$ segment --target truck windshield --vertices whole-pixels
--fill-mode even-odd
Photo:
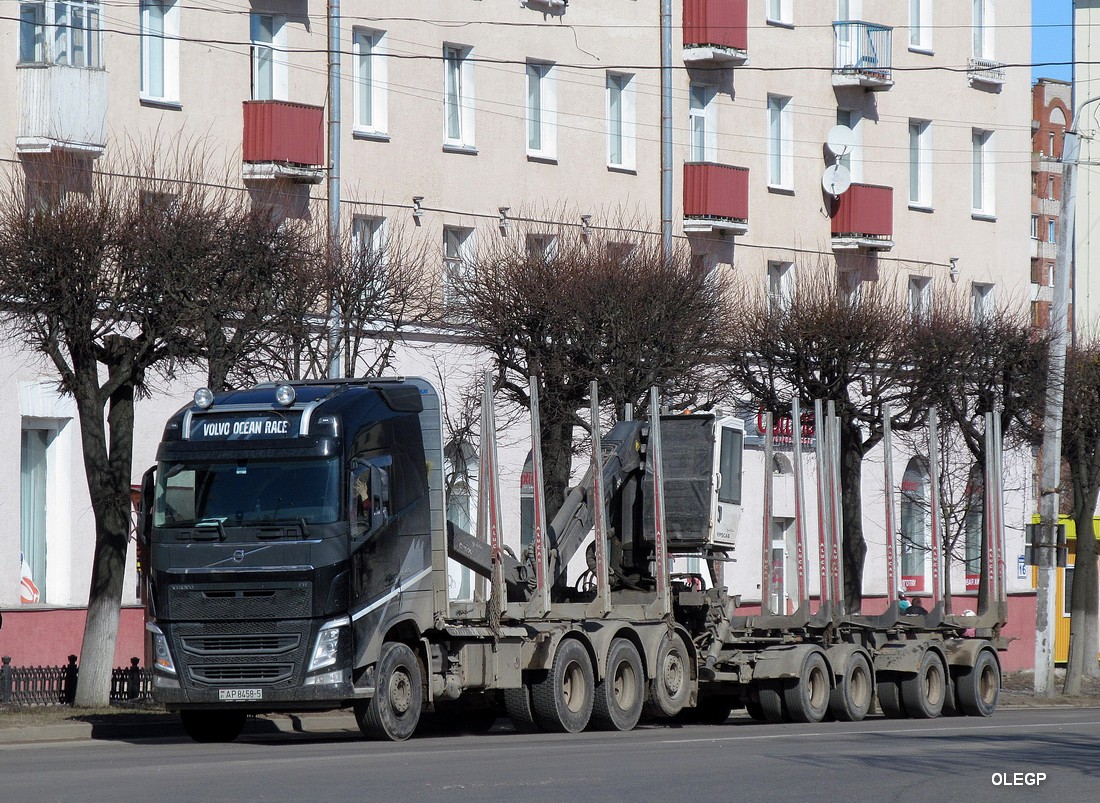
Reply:
[[[154,527],[246,526],[302,521],[318,524],[335,522],[339,516],[341,498],[338,461],[334,459],[292,460],[267,460],[254,459],[220,462],[164,462],[159,465],[154,510]]]

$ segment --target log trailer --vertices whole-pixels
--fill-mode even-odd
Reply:
[[[897,603],[892,534],[887,549],[888,609],[878,617],[845,612],[839,542],[838,426],[817,406],[819,594],[808,594],[801,438],[794,438],[798,603],[794,612],[769,610],[770,570],[762,566],[760,612],[744,613],[723,583],[741,537],[743,423],[715,413],[661,415],[654,390],[646,420],[621,420],[601,436],[594,384],[591,466],[549,521],[543,503],[537,393],[531,398],[534,541],[518,558],[504,544],[491,389],[487,379],[483,401],[477,533],[467,533],[446,519],[443,428],[439,394],[429,382],[416,378],[367,378],[270,384],[216,395],[205,389],[167,422],[155,465],[143,477],[139,532],[150,556],[148,620],[156,700],[180,714],[188,734],[198,741],[232,741],[254,713],[351,708],[364,735],[396,741],[410,737],[424,716],[471,729],[487,728],[503,713],[522,731],[631,730],[643,716],[721,722],[737,707],[764,721],[862,720],[876,697],[885,716],[991,715],[998,701],[1000,630],[1005,621],[1003,530],[994,504],[984,534],[989,593],[975,616],[950,616],[942,603],[935,495],[932,510],[933,606],[925,616],[904,616]],[[471,600],[451,599],[447,590],[450,558],[474,571],[481,589]],[[989,428],[986,500],[1001,498],[995,417]],[[569,560],[584,555],[588,570],[570,583]],[[765,471],[764,517],[771,517],[771,471]],[[687,556],[708,572],[674,572]],[[893,494],[888,492],[886,530],[892,533]]]

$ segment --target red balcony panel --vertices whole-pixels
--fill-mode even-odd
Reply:
[[[324,165],[324,107],[281,101],[265,101],[247,101],[243,103],[244,119],[243,162],[271,162],[310,166]]]
[[[684,218],[713,218],[740,221],[748,221],[748,169],[721,164],[705,162],[689,162],[684,164]]]
[[[836,199],[833,206],[832,235],[889,239],[892,235],[892,187],[853,183],[847,191]]]
[[[683,25],[683,46],[714,46],[747,51],[747,0],[684,0]]]

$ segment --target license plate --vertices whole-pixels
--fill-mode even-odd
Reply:
[[[224,701],[257,701],[262,700],[262,689],[256,688],[245,688],[235,689],[219,689],[219,700]]]

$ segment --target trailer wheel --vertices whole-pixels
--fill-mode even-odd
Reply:
[[[905,708],[901,693],[900,683],[895,677],[893,673],[883,673],[878,676],[876,687],[879,705],[884,716],[888,718],[907,718],[909,715]]]
[[[356,702],[354,711],[357,723],[362,733],[370,738],[403,741],[412,736],[418,724],[422,707],[423,685],[421,669],[415,653],[408,645],[398,642],[389,642],[383,645],[377,666],[375,694],[369,701]]]
[[[538,732],[540,729],[535,717],[531,699],[531,686],[526,682],[517,688],[504,689],[502,695],[505,711],[511,720],[516,731],[520,733],[529,733]]]
[[[820,652],[811,652],[804,661],[799,678],[786,681],[783,690],[784,703],[790,719],[795,722],[806,723],[820,722],[824,717],[828,709],[831,687],[828,666],[824,657]]]
[[[760,707],[765,720],[770,723],[779,723],[790,720],[785,707],[783,691],[779,681],[771,680],[759,681],[758,690],[758,697],[760,701]]]
[[[545,731],[578,733],[588,725],[593,710],[594,690],[594,673],[587,649],[575,638],[569,638],[560,642],[550,671],[545,679],[532,685],[531,698],[536,720]]]
[[[979,654],[974,666],[965,673],[958,676],[956,680],[956,687],[959,705],[963,713],[970,716],[989,717],[995,712],[998,702],[1001,680],[999,663],[994,655],[987,650],[983,650]]]
[[[226,743],[234,741],[243,730],[246,719],[246,712],[242,710],[185,710],[180,712],[181,720],[186,733],[197,743]]]
[[[607,658],[607,667],[604,679],[596,685],[592,716],[593,723],[596,729],[626,731],[632,730],[639,721],[645,699],[645,685],[641,659],[636,646],[626,639],[617,638],[612,641]]]
[[[650,682],[648,698],[645,705],[646,712],[652,716],[660,718],[671,718],[680,713],[687,704],[691,693],[690,655],[682,637],[677,633],[670,633],[664,637],[659,648],[655,668],[655,678]]]
[[[837,720],[851,722],[862,721],[870,711],[872,703],[874,687],[871,666],[866,656],[858,651],[851,655],[830,696],[829,710]]]
[[[920,666],[916,674],[903,679],[900,684],[902,697],[906,711],[913,717],[925,719],[938,717],[942,711],[947,687],[945,668],[939,654],[931,650],[927,650],[922,658]]]

